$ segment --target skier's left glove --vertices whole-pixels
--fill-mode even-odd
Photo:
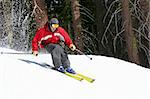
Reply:
[[[74,44],[70,44],[69,48],[73,51],[77,50],[76,49],[76,46]]]
[[[34,56],[38,56],[38,51],[32,51],[32,53]]]

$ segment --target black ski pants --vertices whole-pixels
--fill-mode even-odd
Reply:
[[[68,58],[67,52],[65,51],[63,47],[58,44],[49,44],[45,47],[48,52],[51,53],[53,64],[55,68],[59,68],[57,67],[62,66],[65,68],[70,67],[70,62]]]

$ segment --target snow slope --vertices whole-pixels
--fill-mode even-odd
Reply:
[[[48,69],[41,66],[42,63],[47,63],[52,65],[51,55],[47,54],[41,54],[37,57],[30,55],[15,55],[11,54],[8,55],[0,54],[0,99],[150,99],[150,70],[136,65],[136,64],[129,63],[118,59],[110,58],[102,56],[98,56],[90,55],[94,60],[90,60],[83,55],[68,55],[71,62],[72,67],[78,72],[87,75],[96,79],[95,83],[89,83],[85,81],[80,82],[73,79],[67,76],[53,70]],[[17,52],[9,49],[0,48],[0,52],[4,51],[7,52]]]

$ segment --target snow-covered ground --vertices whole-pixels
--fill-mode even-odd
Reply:
[[[150,99],[150,70],[136,65],[136,64],[129,63],[121,60],[103,56],[98,56],[90,55],[94,60],[90,60],[83,55],[68,55],[71,62],[71,66],[78,72],[86,75],[96,79],[95,83],[89,83],[85,81],[80,82],[58,72],[43,67],[39,64],[46,63],[52,65],[51,55],[47,54],[39,54],[38,57],[28,54],[28,55],[0,54],[0,99]],[[0,52],[15,52],[15,51],[8,49],[0,48]]]

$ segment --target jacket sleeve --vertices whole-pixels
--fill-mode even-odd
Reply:
[[[32,51],[38,51],[38,48],[39,36],[40,31],[38,31],[40,30],[36,31],[36,33],[32,41]]]
[[[65,39],[65,43],[69,48],[71,44],[73,44],[71,39],[67,32],[62,28],[60,28],[61,34],[64,38]]]

